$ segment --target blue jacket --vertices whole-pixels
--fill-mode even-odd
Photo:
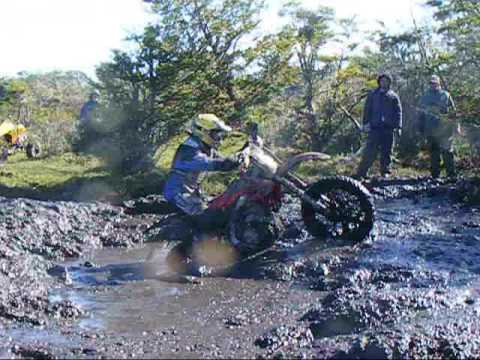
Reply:
[[[388,128],[393,129],[402,127],[402,108],[400,100],[397,94],[391,90],[384,92],[378,88],[370,92],[365,103],[363,118],[363,124],[370,124],[371,129],[380,128]]]
[[[182,193],[198,193],[199,187],[199,178],[201,173],[207,171],[217,171],[222,169],[224,159],[220,157],[215,157],[210,154],[210,150],[195,136],[190,136],[184,143],[180,145],[176,152],[169,175],[164,188],[164,197],[169,201],[173,201],[174,195]]]
[[[93,110],[97,107],[98,103],[97,101],[91,100],[87,100],[89,101],[85,102],[80,111],[80,121],[83,123],[88,123],[91,119],[91,115]]]

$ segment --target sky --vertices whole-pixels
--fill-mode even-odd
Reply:
[[[111,59],[111,49],[126,49],[129,44],[123,40],[129,33],[141,31],[146,24],[152,20],[152,15],[147,12],[148,7],[140,0],[0,0],[0,76],[13,76],[21,71],[36,72],[77,70],[85,72],[89,77],[94,77],[95,66]],[[428,15],[425,9],[420,5],[421,0],[301,0],[305,7],[313,9],[320,4],[334,8],[338,17],[347,17],[356,16],[361,31],[378,27],[377,20],[381,20],[391,29],[397,30],[412,24],[412,13],[418,21]],[[281,22],[276,14],[285,0],[267,0],[268,8],[263,16],[262,28],[266,31],[277,28]]]

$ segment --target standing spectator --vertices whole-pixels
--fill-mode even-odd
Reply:
[[[96,108],[98,106],[98,102],[99,94],[97,91],[94,91],[90,93],[88,101],[84,103],[80,111],[80,122],[82,126],[88,126],[90,123],[92,119],[93,112]]]
[[[450,94],[441,88],[440,79],[437,75],[432,75],[430,81],[430,89],[425,92],[420,101],[420,106],[419,127],[420,133],[426,137],[431,153],[431,169],[430,167],[432,177],[436,178],[440,176],[440,157],[442,157],[448,177],[454,178],[456,175],[452,145],[454,136],[458,129],[458,122],[448,115],[456,111],[454,102]]]
[[[393,145],[395,129],[400,136],[402,124],[402,108],[400,100],[397,94],[390,89],[392,78],[386,74],[380,74],[377,79],[378,87],[369,93],[364,106],[363,123],[363,131],[368,132],[368,136],[366,146],[360,163],[356,173],[356,178],[363,178],[367,176],[367,172],[375,160],[379,150],[381,151],[380,164],[381,175],[387,178],[390,174],[391,153]]]
[[[98,102],[99,94],[96,90],[90,93],[89,98],[83,105],[80,111],[79,123],[77,127],[78,131],[78,137],[74,143],[74,147],[75,151],[84,151],[88,150],[91,146],[97,140],[98,134],[95,124],[94,120],[96,111],[98,107]]]

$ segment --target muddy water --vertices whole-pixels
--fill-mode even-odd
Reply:
[[[59,264],[66,269],[69,287],[50,291],[51,301],[69,300],[81,306],[88,315],[79,321],[78,326],[83,330],[93,332],[99,331],[114,335],[135,338],[155,333],[159,337],[171,336],[172,340],[165,351],[173,356],[189,356],[194,349],[219,356],[233,350],[243,351],[245,357],[255,351],[254,340],[276,324],[277,316],[294,314],[297,319],[307,310],[311,303],[318,299],[318,294],[286,284],[265,280],[223,278],[203,278],[199,282],[191,283],[170,273],[164,262],[166,251],[162,244],[148,244],[141,248],[127,250],[107,249],[96,252],[78,261]],[[247,324],[243,334],[237,334],[237,340],[249,339],[249,346],[241,346],[224,333],[231,328],[240,328]]]
[[[480,297],[480,211],[473,207],[462,207],[449,201],[447,196],[419,196],[389,200],[377,199],[377,217],[374,241],[365,247],[324,246],[313,250],[297,239],[295,247],[287,244],[274,256],[278,267],[262,276],[253,276],[263,265],[244,276],[203,278],[200,283],[192,283],[172,276],[165,264],[166,251],[162,244],[149,244],[130,249],[106,249],[90,253],[73,262],[59,264],[54,274],[63,280],[63,285],[49,291],[50,302],[69,300],[84,309],[84,315],[64,329],[0,332],[0,337],[15,337],[18,342],[47,344],[56,355],[82,357],[74,352],[79,342],[87,356],[132,357],[241,357],[272,356],[283,350],[283,355],[316,357],[338,355],[341,349],[350,357],[356,357],[357,353],[345,350],[356,345],[355,337],[372,339],[381,345],[370,352],[359,353],[363,357],[387,356],[408,357],[453,355],[457,358],[480,355],[480,344],[469,339],[479,339]]]
[[[146,260],[153,252],[163,254],[163,248],[157,244],[150,244],[138,249],[103,249],[75,262],[70,262],[59,264],[64,267],[68,278],[69,287],[50,291],[51,302],[67,299],[79,304],[89,315],[78,323],[80,327],[87,330],[103,330],[115,332],[125,335],[151,330],[170,324],[169,314],[179,311],[176,307],[179,297],[185,296],[188,289],[179,283],[173,284],[167,281],[161,281],[151,278],[168,271],[163,262],[150,263]]]
[[[78,325],[84,329],[105,331],[123,335],[138,334],[172,326],[182,330],[192,329],[192,334],[203,334],[199,338],[207,339],[224,330],[224,324],[209,326],[208,318],[204,318],[203,310],[208,308],[217,301],[230,302],[234,305],[251,296],[274,291],[276,284],[269,281],[221,278],[203,279],[201,285],[177,283],[163,280],[160,275],[168,274],[168,269],[163,261],[166,254],[161,244],[149,244],[140,249],[120,250],[103,250],[74,263],[65,264],[72,282],[71,288],[51,292],[53,297],[67,298],[81,305],[89,314],[88,318],[82,319]],[[434,273],[436,277],[411,280],[429,282],[423,286],[435,286],[434,280],[442,280],[446,286],[475,286],[480,268],[477,261],[480,254],[479,213],[474,209],[465,210],[440,198],[428,199],[421,200],[402,199],[378,203],[376,238],[371,247],[360,254],[358,266],[381,270],[387,266],[414,271]],[[292,287],[287,296],[295,303],[293,294],[307,291]],[[335,250],[330,249],[331,256],[336,256]],[[154,254],[153,260],[146,260]]]
[[[324,332],[324,327],[344,319],[358,319],[349,328],[349,335],[355,334],[368,341],[371,347],[355,344],[346,352],[346,357],[447,357],[460,358],[479,357],[480,347],[478,342],[480,306],[479,289],[480,280],[478,260],[480,253],[480,214],[477,208],[463,207],[452,203],[444,196],[378,201],[376,239],[369,248],[357,254],[356,258],[345,270],[343,286],[334,291],[333,295],[319,315],[312,316],[314,336],[325,346],[329,334]]]
[[[444,198],[427,198],[422,200],[402,199],[379,203],[377,214],[377,240],[373,242],[370,250],[363,253],[362,260],[375,266],[387,264],[404,268],[414,268],[448,275],[453,279],[468,278],[476,278],[480,273],[480,265],[478,261],[480,254],[480,211],[475,208],[463,208],[459,205],[452,204]]]

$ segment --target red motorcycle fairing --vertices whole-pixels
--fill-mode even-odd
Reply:
[[[273,210],[278,209],[281,203],[282,192],[280,184],[277,183],[271,180],[261,179],[244,176],[232,183],[225,192],[211,201],[208,207],[210,209],[225,210],[234,205],[241,196],[246,196],[249,201],[257,202],[269,207]]]

